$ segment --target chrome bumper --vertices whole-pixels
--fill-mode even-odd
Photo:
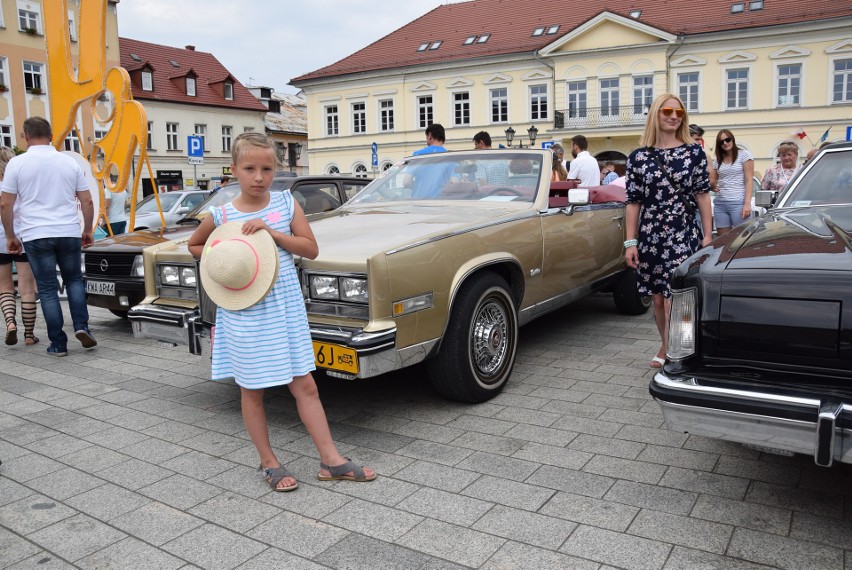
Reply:
[[[852,420],[852,404],[832,399],[821,399],[790,396],[762,392],[703,386],[693,377],[669,377],[664,370],[654,374],[649,391],[661,407],[666,426],[672,430],[771,449],[812,455],[817,465],[829,467],[835,461],[852,464]]]
[[[197,310],[193,310],[153,305],[136,305],[129,310],[128,317],[131,322],[134,337],[138,338],[151,339],[163,342],[192,346],[189,323],[192,318],[197,315]]]
[[[412,365],[426,359],[438,341],[438,339],[402,349],[396,349],[396,329],[373,332],[367,332],[362,329],[350,329],[325,325],[309,324],[312,340],[340,345],[355,350],[358,356],[359,371],[357,375],[325,369],[326,375],[348,379],[373,377]]]

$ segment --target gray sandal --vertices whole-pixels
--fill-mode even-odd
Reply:
[[[321,462],[320,466],[329,472],[330,476],[317,475],[317,479],[321,481],[346,480],[360,482],[367,482],[375,480],[377,476],[375,473],[368,478],[361,465],[356,465],[350,458],[346,457],[347,462],[337,466],[330,466]],[[347,473],[352,472],[354,476]]]
[[[290,486],[280,487],[277,484],[283,479],[289,477],[295,478],[283,465],[275,468],[265,468],[261,465],[259,469],[265,479],[272,489],[277,492],[287,492],[292,491],[298,488],[298,482]]]

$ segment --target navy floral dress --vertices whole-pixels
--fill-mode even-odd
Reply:
[[[671,296],[670,277],[674,269],[701,246],[702,232],[697,215],[689,213],[681,200],[677,197],[676,192],[680,191],[698,213],[695,194],[708,192],[710,188],[706,154],[698,144],[685,144],[678,147],[666,149],[643,147],[632,152],[627,162],[626,183],[627,203],[640,203],[638,246],[638,290],[641,295],[661,294],[667,297]],[[652,152],[679,188],[673,188],[665,175],[653,159]]]

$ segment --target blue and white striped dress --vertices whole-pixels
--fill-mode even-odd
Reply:
[[[239,386],[250,389],[259,389],[291,383],[293,377],[304,375],[315,369],[313,352],[304,301],[292,254],[279,246],[279,275],[273,287],[262,301],[244,310],[232,311],[218,307],[212,351],[212,380],[234,379]],[[216,226],[228,221],[245,221],[262,217],[271,229],[289,234],[295,206],[290,190],[270,193],[270,201],[266,208],[256,212],[247,213],[236,210],[231,203],[210,209]]]

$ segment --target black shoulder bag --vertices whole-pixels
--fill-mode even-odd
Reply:
[[[652,159],[664,175],[674,190],[677,197],[681,202],[686,210],[690,215],[695,216],[695,208],[683,194],[678,186],[670,176],[668,171],[659,160],[656,154],[656,149],[653,147],[645,147],[647,148]]]

